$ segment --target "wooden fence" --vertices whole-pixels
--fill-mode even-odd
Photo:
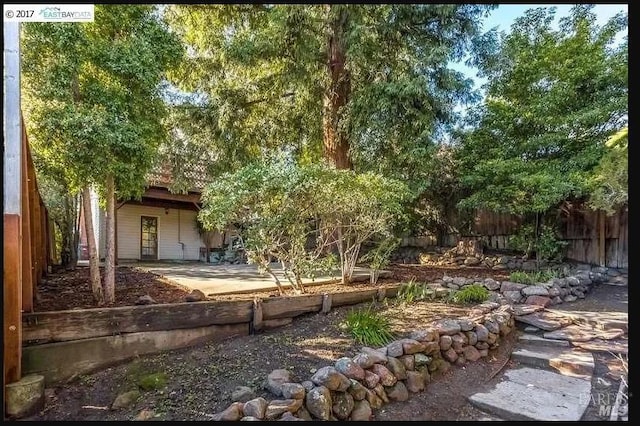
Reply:
[[[21,312],[32,313],[38,281],[47,273],[51,250],[51,233],[49,216],[39,192],[35,171],[24,123],[21,120],[21,143],[20,164],[15,167],[20,172],[20,188],[4,188],[20,192],[20,215],[4,213],[4,234],[3,238],[4,256],[3,268],[4,346],[3,352],[4,366],[4,384],[15,382],[22,377],[20,369],[21,345]],[[5,158],[5,162],[10,162],[17,158]]]
[[[560,217],[560,232],[562,239],[568,242],[566,253],[567,258],[575,261],[617,268],[628,268],[628,210],[627,206],[620,208],[612,215],[607,215],[602,211],[596,211],[589,209],[582,203],[572,203],[568,209],[562,211]],[[515,215],[484,211],[478,211],[473,222],[471,234],[483,240],[486,246],[495,249],[509,249],[509,237],[515,233],[522,222],[522,218]],[[402,240],[402,246],[432,247],[437,244],[436,236],[430,235],[418,237],[407,237]],[[451,233],[444,236],[444,246],[455,246],[462,236],[460,233]]]
[[[44,375],[48,384],[68,380],[81,374],[141,355],[188,346],[208,341],[217,341],[233,336],[241,336],[291,323],[294,317],[309,313],[329,312],[332,308],[395,297],[401,285],[395,285],[373,289],[327,294],[317,294],[270,298],[252,301],[209,301],[186,303],[28,313],[24,314],[22,322],[23,354],[22,367],[24,374],[36,373]]]

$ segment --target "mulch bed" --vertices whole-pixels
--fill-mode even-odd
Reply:
[[[419,265],[395,264],[388,267],[393,277],[382,279],[375,285],[365,282],[356,282],[350,285],[330,284],[306,286],[306,293],[311,294],[345,292],[359,290],[374,289],[411,281],[424,282],[432,282],[444,275],[485,278],[492,277],[497,280],[505,280],[509,275],[503,272],[480,267],[471,267],[461,268]],[[35,306],[36,312],[76,309],[93,308],[97,307],[93,300],[90,284],[88,267],[79,267],[74,270],[50,274],[38,288]],[[173,282],[158,275],[132,267],[118,266],[116,270],[116,301],[112,306],[133,306],[140,296],[149,295],[158,303],[177,303],[185,301],[185,296],[191,292],[189,288]],[[263,298],[278,296],[278,292],[274,290],[211,297],[210,300],[251,300],[256,297]],[[100,272],[104,276],[104,268]]]

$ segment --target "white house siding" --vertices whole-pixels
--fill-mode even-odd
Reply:
[[[119,259],[140,259],[141,216],[158,217],[158,259],[163,260],[199,260],[199,253],[200,247],[204,247],[195,225],[196,212],[191,210],[182,210],[170,208],[166,214],[164,208],[124,204],[117,212],[117,223],[118,251],[117,255]]]

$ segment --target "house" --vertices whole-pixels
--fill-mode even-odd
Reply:
[[[206,182],[201,177],[206,175],[202,166],[193,168],[188,177],[193,186],[185,193],[171,193],[169,189],[172,179],[167,167],[160,167],[150,174],[147,186],[140,200],[119,200],[116,204],[116,260],[121,261],[151,261],[160,260],[183,261],[206,261],[206,245],[198,230],[196,223],[197,212],[201,209],[201,194]],[[99,206],[97,194],[93,190],[91,201],[95,235],[99,258],[103,260],[106,252],[105,247],[106,238],[105,211]],[[209,246],[212,251],[222,251],[233,242],[237,235],[230,229],[223,233],[215,232],[209,233]],[[81,211],[80,230],[79,259],[88,259],[87,241],[83,217]]]

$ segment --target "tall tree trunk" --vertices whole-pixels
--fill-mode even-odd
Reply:
[[[106,182],[106,216],[105,220],[106,230],[106,244],[105,267],[105,278],[104,282],[105,300],[107,304],[113,304],[115,301],[115,218],[115,190],[114,175],[108,175]]]
[[[92,291],[93,293],[94,299],[98,305],[102,305],[104,302],[104,295],[100,277],[99,262],[96,245],[91,207],[90,191],[88,186],[83,189],[82,202],[83,200],[85,231],[87,236],[87,240],[89,255],[90,277]]]
[[[348,19],[348,12],[343,5],[328,5],[329,23],[327,54],[327,64],[329,76],[329,83],[325,90],[324,97],[323,126],[323,149],[324,157],[339,169],[349,169],[353,167],[349,153],[349,142],[344,132],[340,127],[344,108],[348,102],[351,88],[350,83],[350,74],[346,67],[346,56],[345,35]]]

